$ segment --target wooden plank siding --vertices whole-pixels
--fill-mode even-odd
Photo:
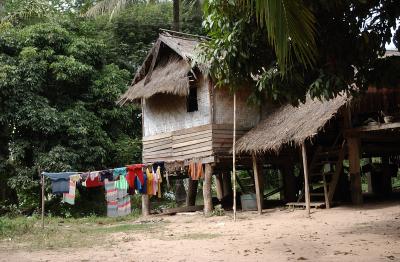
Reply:
[[[207,159],[214,156],[217,157],[220,155],[231,155],[230,151],[232,146],[233,133],[231,124],[209,124],[200,126],[161,134],[152,136],[143,137],[143,162],[148,163],[158,161],[166,161],[189,160],[194,158]],[[237,129],[237,138],[243,135],[248,129]]]

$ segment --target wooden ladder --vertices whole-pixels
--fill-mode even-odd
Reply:
[[[328,148],[318,147],[311,161],[309,170],[310,170],[310,191],[311,203],[316,198],[324,198],[326,208],[330,208],[339,178],[342,171],[345,152],[345,141],[343,140],[342,144],[337,147],[333,146]],[[299,197],[298,202],[305,197],[303,193]],[[321,188],[322,183],[323,193],[315,191]]]

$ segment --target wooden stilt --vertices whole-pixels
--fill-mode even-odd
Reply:
[[[263,200],[262,183],[260,175],[260,171],[262,170],[258,170],[256,155],[254,154],[252,154],[253,171],[255,183],[256,194],[256,198],[258,213],[262,215]]]
[[[302,151],[303,168],[304,178],[305,196],[306,209],[308,214],[309,216],[310,214],[310,200],[309,185],[308,176],[309,178],[308,169],[308,165],[307,154],[306,149],[305,142],[304,140],[301,147]]]
[[[232,173],[233,180],[233,217],[235,222],[236,220],[236,93],[234,93],[233,102],[233,149],[233,174]]]
[[[222,178],[223,174],[217,174],[216,176],[215,174],[216,188],[217,197],[219,200],[223,200],[222,199],[224,195],[223,188],[223,183]]]
[[[41,178],[41,215],[42,229],[44,229],[44,223],[45,205],[45,178],[43,174],[41,174],[41,171],[39,166],[38,171],[39,175]]]
[[[210,215],[213,209],[212,201],[211,188],[211,181],[213,170],[213,168],[211,164],[205,164],[205,170],[203,186],[203,190],[204,208],[204,213],[206,216]]]
[[[188,190],[186,198],[186,206],[195,206],[196,199],[197,193],[198,184],[198,180],[192,180],[190,177],[189,179],[188,186]]]
[[[359,138],[355,137],[349,137],[348,140],[348,146],[349,164],[349,168],[351,187],[351,196],[353,204],[362,204],[363,201],[362,196],[361,180],[360,167],[360,142]]]
[[[146,216],[150,215],[150,200],[148,195],[147,194],[143,194],[142,197],[142,216]]]
[[[330,203],[328,193],[328,188],[325,175],[324,174],[322,175],[323,179],[324,194],[325,202],[325,206],[328,210],[330,207]]]

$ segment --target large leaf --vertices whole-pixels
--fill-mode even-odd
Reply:
[[[316,20],[313,14],[305,5],[302,0],[240,0],[245,7],[251,9],[256,16],[260,26],[266,26],[268,33],[268,39],[275,51],[279,66],[283,74],[287,71],[288,67],[292,64],[292,52],[298,61],[307,67],[312,67],[315,63],[317,52],[315,37],[316,34],[315,25]]]

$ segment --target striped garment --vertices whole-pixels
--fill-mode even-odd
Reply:
[[[107,204],[107,216],[112,217],[123,216],[127,215],[131,213],[131,200],[129,195],[127,194],[128,184],[124,176],[120,176],[120,180],[108,182],[110,181],[105,180],[105,185]]]
[[[75,179],[70,179],[69,184],[69,193],[63,193],[63,202],[67,203],[71,205],[74,205],[75,201],[76,183]]]

